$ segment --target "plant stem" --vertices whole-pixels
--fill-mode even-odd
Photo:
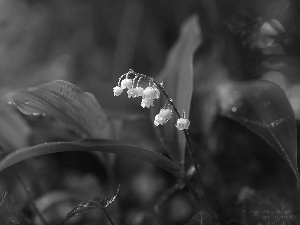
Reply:
[[[184,129],[186,130],[183,130],[184,135],[187,143],[188,149],[193,161],[194,167],[195,165],[196,171],[198,176],[201,177],[200,174],[200,167],[199,163],[196,162],[195,155],[196,155],[193,150],[190,138],[188,132],[188,130]],[[181,116],[178,110],[174,104],[172,100],[161,85],[155,81],[153,80],[152,80],[153,82],[157,87],[164,95],[167,99],[168,102],[172,107],[175,113],[178,118],[178,119],[182,117]]]
[[[29,189],[28,188],[28,187],[23,179],[20,175],[16,170],[12,169],[13,172],[17,178],[17,179],[23,188],[26,193],[30,204],[33,209],[38,217],[39,217],[43,225],[47,225],[48,224],[42,214],[38,209],[36,206],[32,197]]]
[[[103,211],[109,221],[110,221],[111,225],[114,225],[114,222],[113,221],[107,212],[105,208],[102,208]]]
[[[161,207],[165,204],[167,200],[179,190],[180,190],[185,187],[185,183],[180,179],[178,179],[178,181],[171,187],[165,192],[163,194],[159,199],[157,203],[156,203],[154,207],[154,211],[157,213],[159,212]]]

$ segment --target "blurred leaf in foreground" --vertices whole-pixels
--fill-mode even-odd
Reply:
[[[221,115],[230,118],[243,125],[260,136],[282,156],[287,162],[297,178],[297,183],[299,188],[300,181],[297,164],[297,131],[295,118],[293,110],[283,90],[277,85],[271,82],[265,81],[254,81],[256,82],[240,83],[226,83],[218,86],[217,89],[220,111]]]
[[[60,152],[71,151],[80,151],[91,152],[95,151],[109,153],[113,153],[121,155],[128,156],[151,163],[154,165],[164,169],[177,176],[179,171],[179,167],[172,161],[161,154],[147,149],[135,146],[127,145],[122,144],[112,140],[82,140],[84,141],[70,142],[57,142],[40,144],[35,146],[19,149],[9,154],[3,158],[0,162],[0,171],[19,162],[23,161],[30,158],[47,154]]]
[[[66,217],[62,223],[62,225],[68,220],[76,216],[82,215],[82,214],[93,211],[94,210],[98,210],[100,209],[105,210],[109,205],[113,203],[118,195],[120,187],[119,185],[115,194],[115,195],[110,198],[100,198],[98,197],[94,198],[94,200],[81,203],[77,206],[70,212],[68,213]]]
[[[2,198],[0,204],[0,224],[3,225],[28,225],[28,223],[26,221],[22,220],[20,216],[15,212],[12,210],[8,200],[8,196],[9,197],[7,192],[5,192],[2,194]]]

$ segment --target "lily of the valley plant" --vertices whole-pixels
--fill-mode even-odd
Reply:
[[[115,97],[121,95],[124,90],[127,89],[128,98],[142,97],[141,106],[144,108],[148,108],[154,104],[154,100],[160,98],[160,93],[163,93],[167,99],[167,101],[165,105],[155,117],[154,122],[154,126],[162,125],[168,122],[168,121],[172,116],[172,111],[174,110],[178,118],[177,122],[175,126],[176,126],[178,130],[187,130],[191,122],[185,117],[185,112],[181,117],[177,109],[172,102],[172,100],[167,94],[164,89],[162,84],[158,84],[154,79],[143,74],[137,73],[130,69],[127,73],[123,74],[119,79],[118,85],[112,89]],[[144,78],[148,82],[148,86],[144,88],[139,85]]]

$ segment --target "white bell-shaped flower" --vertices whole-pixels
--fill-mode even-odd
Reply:
[[[190,121],[189,120],[184,118],[181,118],[177,120],[177,124],[174,126],[176,126],[178,130],[184,130],[188,129],[189,125],[190,125]]]
[[[123,89],[121,87],[117,86],[113,88],[114,96],[119,96],[123,91]]]
[[[136,88],[131,88],[127,91],[128,97],[129,98],[131,97],[134,98],[138,96],[138,90],[137,92]]]
[[[150,108],[148,107],[153,106],[153,99],[147,99],[143,98],[141,104],[141,105],[144,109],[145,107]]]
[[[166,119],[167,121],[171,118],[172,114],[172,110],[168,108],[166,109],[164,109],[164,108],[160,110],[159,115]]]
[[[133,84],[132,79],[130,79],[126,78],[122,80],[121,85],[121,86],[123,89],[128,88],[128,89],[132,88]]]
[[[147,87],[143,92],[143,98],[148,99],[154,99],[156,97],[156,93],[155,89],[151,87]]]
[[[138,87],[136,88],[137,92],[137,97],[139,97],[143,96],[143,91],[145,90],[141,87]]]
[[[168,121],[164,118],[164,117],[159,114],[155,116],[154,124],[155,126],[162,125]]]

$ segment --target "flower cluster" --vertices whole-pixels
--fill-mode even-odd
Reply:
[[[153,105],[154,100],[160,98],[160,90],[163,90],[163,87],[155,82],[150,78],[145,75],[136,73],[131,70],[125,74],[120,77],[118,85],[112,89],[115,97],[121,95],[125,88],[127,90],[128,98],[142,97],[141,106],[144,108],[148,108]],[[155,116],[154,123],[155,126],[162,125],[166,123],[171,119],[172,115],[172,109],[174,108],[178,117],[180,117],[178,112],[174,105],[172,104],[162,108],[159,113]],[[178,118],[176,126],[178,130],[185,130],[189,128],[190,123],[188,119],[184,118]],[[140,79],[148,79],[149,83],[148,87],[144,88],[139,86]],[[129,75],[134,75],[134,78],[132,79],[129,78]],[[166,96],[168,95],[163,91]],[[168,99],[170,103],[170,101],[172,100]],[[159,91],[158,86],[160,89]]]
[[[142,97],[142,99],[141,106],[144,108],[148,108],[153,105],[154,98],[155,99],[159,99],[160,95],[160,93],[155,84],[151,85],[144,89],[144,88],[138,86],[138,81],[135,87],[135,81],[138,77],[133,78],[135,79],[130,79],[128,78],[128,74],[125,75],[127,75],[125,79],[121,80],[120,84],[117,86],[113,88],[114,96],[118,96],[122,93],[124,89],[127,89],[128,98],[131,98]]]

